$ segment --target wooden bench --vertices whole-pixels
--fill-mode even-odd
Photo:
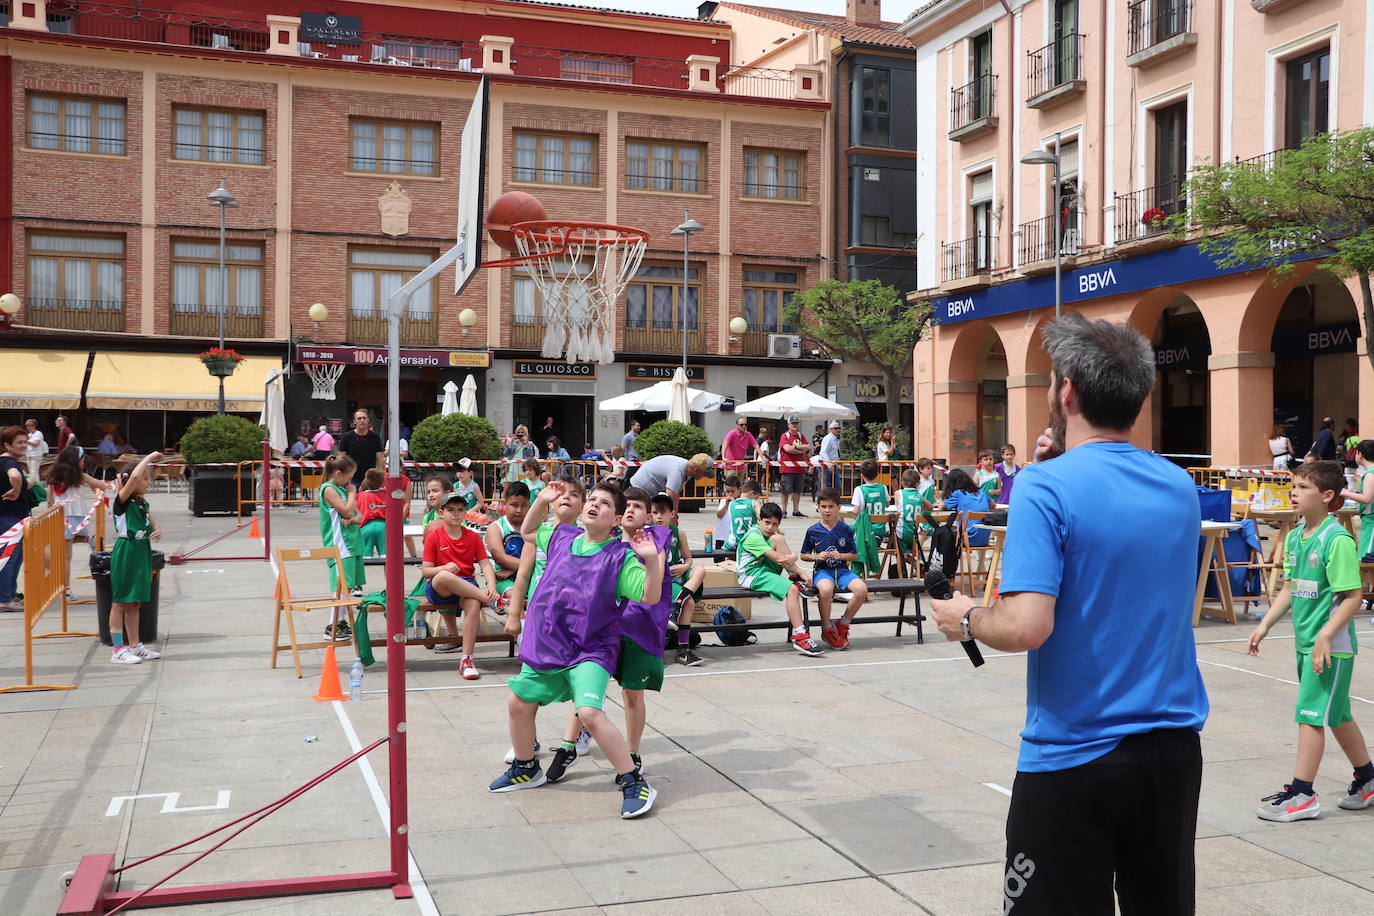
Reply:
[[[407,638],[403,644],[407,646],[434,646],[451,644],[461,641],[461,634],[441,636],[433,635],[421,638]],[[515,638],[503,632],[486,634],[479,632],[476,638],[477,643],[506,643],[508,647],[508,658],[514,658],[517,644]],[[458,605],[436,605],[421,600],[416,613],[416,617],[432,612],[452,612],[461,617],[463,612]],[[360,649],[365,638],[369,647],[384,646],[386,641],[373,641],[370,634],[359,627],[355,615],[354,626],[354,635],[355,641]],[[376,604],[370,604],[363,607],[376,608],[384,616],[385,608]]]
[[[900,601],[896,615],[859,615],[851,624],[896,623],[895,636],[901,636],[903,624],[914,624],[917,631],[917,643],[924,643],[923,622],[926,618],[921,614],[919,595],[924,592],[924,582],[919,579],[865,579],[871,597],[882,594],[894,595]],[[693,624],[688,628],[693,632],[705,633],[721,630],[785,629],[790,634],[791,623],[785,618],[775,621],[753,621],[742,624],[716,626],[712,624]],[[772,597],[767,593],[738,586],[703,589],[700,601],[719,601],[733,599],[759,599]],[[815,596],[802,594],[802,619],[809,628],[813,619],[808,604]],[[915,600],[914,613],[907,613],[907,598]],[[835,600],[844,601],[846,593],[836,593]]]
[[[363,558],[365,566],[384,566],[386,562],[386,558],[383,554],[382,556],[372,556]],[[422,565],[422,558],[414,556],[407,556],[403,558],[404,564],[408,566],[417,566]]]

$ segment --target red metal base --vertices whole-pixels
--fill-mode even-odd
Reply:
[[[113,892],[115,876],[110,870],[115,856],[104,854],[83,857],[58,912],[58,916],[100,916],[129,903],[136,896],[143,894],[128,908],[140,908],[220,901],[382,888],[390,887],[397,898],[409,898],[412,891],[404,878],[391,872],[374,872],[154,889],[145,893],[137,891]]]

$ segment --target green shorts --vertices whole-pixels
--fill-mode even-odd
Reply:
[[[789,592],[793,585],[792,581],[780,574],[767,570],[759,570],[747,576],[747,581],[740,581],[740,586],[759,591],[763,591],[776,600],[785,601]]]
[[[646,651],[630,639],[622,636],[620,654],[615,678],[624,690],[646,690],[661,691],[664,679],[664,662],[661,654],[656,656]]]
[[[504,596],[515,584],[515,579],[496,579],[494,585],[494,589],[498,596]]]
[[[576,708],[590,707],[600,710],[604,708],[604,695],[611,676],[604,667],[593,661],[585,661],[571,667],[558,669],[538,670],[523,663],[520,673],[508,681],[508,685],[517,697],[525,701],[543,706],[572,700]]]
[[[115,603],[142,603],[150,600],[152,575],[152,545],[147,539],[133,539],[120,537],[115,540],[110,562],[111,601]]]
[[[1374,552],[1374,515],[1360,517],[1360,531],[1358,540],[1360,556],[1362,558]]]
[[[1349,693],[1354,657],[1346,654],[1333,654],[1329,665],[1321,675],[1313,673],[1310,654],[1297,653],[1297,662],[1299,688],[1295,716],[1296,723],[1317,726],[1338,726],[1353,719]]]

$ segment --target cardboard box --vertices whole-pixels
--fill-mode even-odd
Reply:
[[[752,616],[752,599],[743,598],[715,601],[698,601],[694,609],[693,624],[713,624],[716,613],[725,606],[732,606],[748,620]],[[703,584],[704,588],[721,588],[738,586],[734,561],[725,561],[720,564],[704,567],[706,575]]]

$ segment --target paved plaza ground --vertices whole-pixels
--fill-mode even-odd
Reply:
[[[408,682],[412,853],[420,875],[416,900],[397,902],[385,891],[181,908],[181,913],[682,913],[1001,913],[1002,836],[1024,707],[1025,657],[991,652],[979,671],[936,632],[924,645],[877,625],[854,628],[853,649],[810,660],[788,650],[776,629],[748,648],[704,647],[704,667],[670,667],[664,693],[652,696],[643,756],[659,802],[645,819],[621,821],[610,768],[596,751],[559,784],[501,796],[486,792],[507,747],[504,681],[517,669],[496,644],[478,647],[482,680],[466,683],[457,677],[458,656],[411,649]],[[114,852],[123,863],[190,838],[278,797],[384,733],[383,663],[370,670],[362,703],[313,703],[323,652],[309,651],[306,678],[297,681],[289,664],[269,671],[272,580],[266,563],[202,561],[167,569],[161,585],[161,661],[115,667],[94,638],[48,639],[35,646],[39,681],[77,683],[76,691],[0,694],[0,914],[52,914],[61,899],[60,879],[85,854]],[[1292,776],[1296,741],[1291,630],[1281,624],[1258,659],[1243,653],[1250,626],[1206,622],[1195,632],[1213,710],[1203,737],[1205,765],[1198,835],[1198,912],[1207,914],[1374,912],[1374,811],[1346,812],[1334,806],[1351,774],[1332,740],[1317,784],[1327,812],[1318,820],[1279,826],[1255,818],[1254,805]],[[384,821],[363,769],[354,765],[174,880],[184,884],[386,869]],[[183,493],[152,495],[167,551],[200,545],[226,529],[224,519],[193,519]],[[20,614],[0,617],[0,679],[21,682],[23,654]],[[317,517],[292,510],[274,512],[274,544],[317,545]],[[1369,730],[1373,720],[1374,672],[1368,662],[1355,673],[1356,715]],[[190,858],[183,852],[131,872],[122,889],[145,887]],[[541,715],[539,733],[547,746],[563,723],[561,708]],[[241,535],[207,552],[230,556],[261,548]],[[74,628],[94,629],[94,604],[73,607]],[[369,764],[385,787],[387,758],[379,750]],[[696,544],[708,516],[683,516]],[[171,804],[161,796],[112,805],[117,797],[178,792]],[[809,520],[788,519],[783,532],[797,541]],[[780,605],[755,604],[756,618],[778,619]],[[94,595],[90,580],[77,580],[78,599]]]

